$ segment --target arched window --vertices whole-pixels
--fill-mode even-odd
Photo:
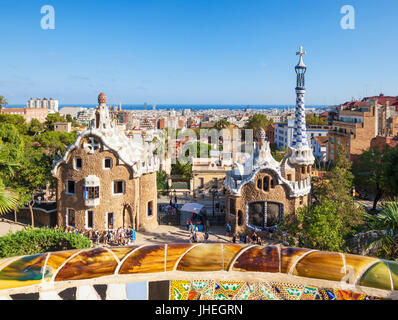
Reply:
[[[261,189],[262,187],[262,183],[261,179],[258,179],[257,182],[257,188]]]

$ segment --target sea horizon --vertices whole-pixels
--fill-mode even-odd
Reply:
[[[157,110],[170,110],[168,109],[181,110],[187,109],[196,110],[210,110],[214,109],[219,110],[227,109],[231,110],[248,109],[276,109],[280,110],[287,109],[293,109],[297,106],[293,105],[243,105],[239,104],[235,105],[231,104],[210,104],[206,105],[202,104],[160,104],[155,106]],[[89,109],[90,108],[96,108],[98,104],[59,104],[59,110],[65,107],[76,107]],[[122,104],[122,110],[145,110],[145,106],[137,104]],[[333,105],[307,105],[305,109],[322,109],[331,107]],[[26,107],[26,105],[18,104],[10,104],[12,105],[2,106],[5,108],[17,108]],[[146,106],[146,110],[150,111],[153,110],[152,104]],[[109,104],[110,107],[119,107],[121,104]]]

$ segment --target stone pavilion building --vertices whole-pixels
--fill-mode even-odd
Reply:
[[[264,129],[258,129],[253,155],[247,160],[240,162],[235,162],[232,170],[228,172],[224,183],[226,187],[226,209],[227,215],[226,220],[232,227],[235,234],[243,234],[250,233],[255,230],[260,234],[281,223],[286,215],[295,214],[298,208],[310,204],[311,178],[311,171],[314,158],[311,147],[309,145],[306,132],[304,97],[305,92],[304,81],[304,75],[307,70],[302,58],[305,53],[300,46],[300,51],[296,54],[300,56],[299,64],[295,67],[297,73],[296,106],[293,140],[281,162],[276,161],[272,156],[269,142],[266,138],[266,133]]]
[[[156,172],[159,168],[159,160],[154,155],[152,145],[142,141],[128,138],[123,131],[119,130],[115,122],[110,116],[105,94],[101,93],[98,98],[98,106],[95,113],[95,119],[91,121],[88,128],[84,131],[78,134],[76,141],[68,147],[65,154],[54,162],[52,173],[56,181],[57,211],[58,211],[57,222],[60,227],[69,226],[84,229],[108,230],[131,226],[137,230],[149,230],[157,225],[157,197]]]

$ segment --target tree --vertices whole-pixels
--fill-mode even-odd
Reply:
[[[245,126],[246,129],[252,129],[254,132],[254,137],[256,136],[257,132],[258,129],[263,128],[267,133],[268,126],[273,123],[272,119],[268,119],[264,114],[254,114],[248,121]]]
[[[297,216],[291,215],[286,218],[285,225],[281,228],[288,232],[289,236],[289,242],[292,244],[297,245],[293,240],[293,235],[298,241],[298,245],[302,247],[310,248],[329,251],[342,251],[344,243],[343,232],[343,219],[338,213],[338,205],[336,202],[324,199],[321,204],[309,207],[303,207],[298,210]]]
[[[67,146],[73,144],[76,139],[77,134],[76,130],[69,133],[63,132],[47,131],[37,136],[34,139],[34,141],[38,142],[42,148],[44,148],[47,154],[54,156],[58,151],[65,152]]]
[[[45,125],[48,130],[54,130],[54,124],[57,122],[66,122],[66,119],[63,117],[58,113],[54,113],[52,114],[48,114],[48,116],[46,118]]]
[[[47,187],[47,185],[53,182],[51,174],[51,163],[48,156],[45,153],[43,148],[33,148],[32,146],[28,146],[25,150],[25,155],[20,163],[20,167],[11,181],[9,182],[19,194],[19,205],[28,205],[31,215],[32,228],[34,225],[34,217],[33,213],[34,199],[35,194]]]
[[[192,177],[192,165],[190,162],[184,163],[186,164],[181,163],[177,160],[175,164],[172,164],[171,170],[171,174],[174,175],[182,175],[183,179],[186,181],[190,181],[190,180]]]
[[[218,121],[217,121],[215,125],[215,128],[219,130],[226,128],[231,124],[227,121],[228,120],[222,119]]]
[[[327,180],[320,183],[315,194],[315,198],[321,203],[325,198],[338,204],[337,213],[343,218],[343,236],[347,237],[354,232],[356,227],[363,223],[363,219],[365,212],[364,210],[353,198],[350,191],[353,185],[353,181],[354,177],[351,171],[351,162],[346,157],[346,152],[344,146],[340,145],[337,149],[335,164],[334,168],[327,174]]]
[[[387,178],[385,181],[386,185],[386,189],[389,190],[389,194],[392,195],[398,195],[398,146],[394,147],[396,148],[391,148],[387,154],[384,161],[385,171],[385,175]]]
[[[0,107],[2,107],[4,105],[8,105],[8,102],[4,96],[0,95]]]
[[[28,131],[29,135],[35,136],[39,134],[44,132],[45,130],[44,125],[38,120],[34,118],[33,118],[30,123]]]
[[[185,157],[191,157],[196,154],[196,157],[204,158],[208,158],[209,156],[209,151],[211,150],[211,146],[208,144],[203,143],[199,142],[195,142],[184,146],[184,153]]]
[[[160,190],[168,191],[169,187],[168,182],[168,176],[166,172],[164,171],[158,171],[157,174],[157,189]]]
[[[5,123],[13,125],[18,131],[19,133],[23,135],[27,134],[28,130],[28,125],[24,117],[20,115],[8,114],[0,114],[0,123]]]
[[[379,258],[391,260],[398,260],[398,201],[396,201],[387,203],[382,206],[382,211],[378,214],[374,216],[372,215],[365,215],[369,220],[369,226],[377,232],[377,236],[375,240],[369,245],[368,249],[375,249]]]
[[[374,194],[373,206],[373,210],[376,210],[377,204],[384,194],[388,192],[387,180],[389,180],[388,176],[386,176],[386,165],[388,161],[388,157],[389,149],[387,148],[380,150],[376,148],[371,148],[368,150],[363,152],[353,164],[353,171],[355,178],[354,182],[356,186],[359,186],[367,192]]]
[[[312,113],[307,113],[306,116],[306,125],[326,125],[328,124],[326,120]]]

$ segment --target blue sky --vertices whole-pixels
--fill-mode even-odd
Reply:
[[[398,96],[398,50],[396,14],[398,10],[398,1],[394,0],[300,0],[144,0],[85,1],[61,0],[0,0],[1,57],[0,62],[0,94],[6,96],[10,104],[23,104],[31,97],[51,97],[59,99],[61,104],[94,104],[99,92],[104,91],[111,103],[135,104],[151,103],[162,104],[295,104],[295,78],[294,67],[298,60],[295,53],[301,43],[308,52],[303,61],[308,65],[306,104],[337,104],[351,99],[381,93]],[[355,30],[345,30],[340,27],[341,6],[351,4],[355,10]],[[55,30],[41,30],[41,6],[49,4],[55,8]]]

